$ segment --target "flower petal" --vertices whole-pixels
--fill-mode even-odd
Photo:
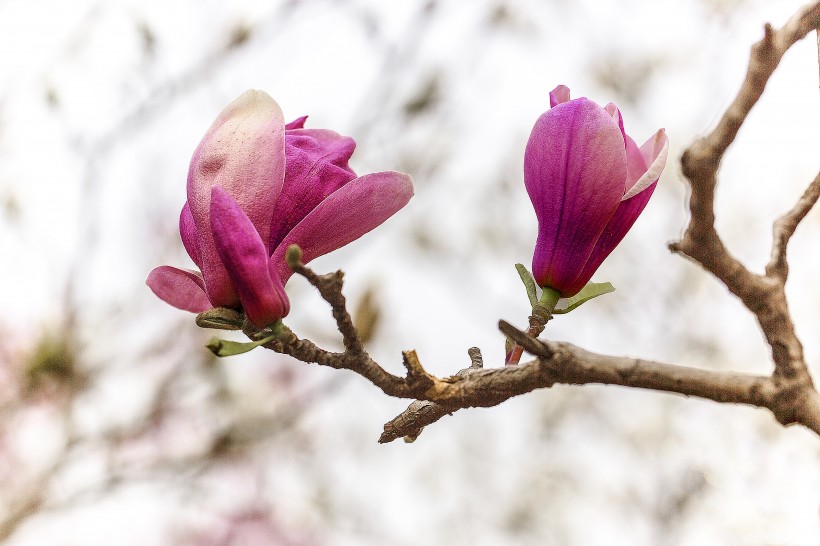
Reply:
[[[241,302],[248,319],[259,327],[264,327],[287,315],[289,311],[289,302],[285,293],[282,282],[270,269],[267,250],[259,234],[250,219],[231,196],[219,186],[213,186],[211,198],[211,219],[215,246]]]
[[[564,287],[572,281],[586,262],[599,236],[616,209],[625,190],[626,170],[626,155],[622,133],[611,115],[592,101],[582,98],[555,106],[540,117],[534,127],[525,151],[524,172],[525,184],[539,221],[539,229],[533,261],[533,275],[540,286],[550,286],[560,291],[563,297],[571,296]]]
[[[206,134],[192,157],[188,178],[188,204],[198,232],[201,267],[211,301],[219,305],[229,307],[238,304],[238,298],[231,285],[228,274],[219,258],[212,235],[210,213],[211,186],[219,185],[231,196],[245,212],[265,243],[269,240],[272,208],[283,186],[285,167],[284,120],[278,104],[262,91],[248,91],[224,109]]]
[[[196,226],[189,206],[187,200],[181,211],[179,225],[180,233],[183,244],[188,254],[198,267],[202,268],[201,255],[199,247],[199,237]]]
[[[647,171],[647,164],[644,159],[644,157],[637,145],[631,137],[624,135],[627,161],[627,175],[625,187],[626,194],[634,187],[636,183]]]
[[[325,199],[291,230],[274,251],[271,262],[281,278],[285,283],[292,273],[284,261],[284,256],[288,246],[298,244],[302,250],[304,263],[341,247],[357,239],[381,224],[405,205],[413,195],[413,184],[410,176],[401,172],[388,171],[364,175],[343,186]]]
[[[620,203],[615,213],[612,217],[599,238],[587,262],[578,276],[571,285],[573,289],[580,290],[591,278],[600,265],[623,239],[635,222],[647,204],[657,185],[657,180],[640,193]]]
[[[551,108],[563,103],[570,101],[570,90],[567,86],[563,85],[559,85],[550,92],[550,104]]]
[[[581,273],[573,284],[581,288],[586,284],[603,261],[623,239],[644,209],[655,189],[666,160],[668,151],[668,140],[662,128],[642,146],[639,151],[632,138],[627,137],[627,153],[629,160],[629,178],[638,178],[624,197],[596,243],[595,247]],[[642,175],[636,176],[642,170],[635,166],[639,164],[644,165]],[[644,166],[651,163],[648,169]],[[645,185],[648,180],[649,186]]]
[[[622,134],[626,138],[627,136],[624,127],[622,114],[615,104],[611,102],[604,107],[605,111],[611,115],[617,122]]]
[[[212,308],[205,291],[204,281],[199,273],[185,269],[180,269],[169,266],[160,266],[153,269],[147,278],[146,283],[159,298],[176,308],[196,313],[200,313]]]
[[[308,117],[309,116],[301,116],[295,120],[285,125],[285,129],[288,130],[300,129],[304,128],[304,125]]]
[[[644,174],[639,178],[623,196],[622,200],[627,200],[643,191],[658,180],[665,166],[668,154],[668,139],[663,128],[661,129],[641,146],[640,151],[648,168]]]
[[[317,129],[297,129],[287,131],[285,136],[286,148],[286,170],[284,186],[274,207],[268,249],[274,249],[295,225],[300,221],[324,199],[347,183],[356,178],[355,172],[349,167],[348,162],[357,145],[352,138],[343,136],[329,130]]]

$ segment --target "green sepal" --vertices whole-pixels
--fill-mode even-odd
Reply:
[[[196,324],[200,327],[227,330],[241,330],[245,319],[243,314],[234,310],[226,308],[217,307],[198,314],[196,318]]]
[[[614,287],[610,282],[600,283],[589,282],[575,295],[565,300],[561,308],[555,308],[552,314],[566,314],[592,299],[605,294],[616,291]]]
[[[260,340],[251,342],[237,342],[225,340],[213,337],[206,343],[206,347],[215,355],[219,357],[226,357],[245,353],[255,348],[275,340],[278,335],[274,334]]]
[[[537,305],[538,301],[536,285],[534,278],[527,268],[522,264],[516,262],[515,267],[523,284],[524,284],[531,307],[535,307]]]

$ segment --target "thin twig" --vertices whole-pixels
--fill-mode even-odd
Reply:
[[[792,209],[776,220],[773,226],[773,240],[770,260],[765,269],[766,276],[780,278],[784,283],[788,277],[787,246],[798,225],[805,217],[820,197],[820,174],[818,174]]]
[[[343,338],[343,342],[346,352],[355,355],[367,355],[352,319],[346,308],[346,300],[341,290],[344,275],[342,271],[337,271],[333,273],[321,276],[318,275],[301,263],[301,251],[294,250],[288,257],[288,264],[294,272],[306,278],[310,284],[317,288],[322,298],[330,304],[337,327]]]

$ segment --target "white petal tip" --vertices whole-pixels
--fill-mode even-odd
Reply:
[[[651,143],[654,150],[661,146],[648,169],[641,177],[624,195],[620,201],[624,201],[640,193],[650,186],[658,180],[665,166],[668,155],[668,139],[663,129],[660,129],[655,135],[647,144]]]

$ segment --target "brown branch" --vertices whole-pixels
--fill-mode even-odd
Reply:
[[[361,375],[391,396],[417,399],[407,410],[386,425],[380,441],[388,442],[400,437],[411,440],[418,436],[424,427],[459,409],[471,407],[493,407],[515,396],[559,383],[580,385],[594,383],[650,389],[698,397],[724,403],[735,403],[767,408],[784,424],[800,423],[820,434],[820,398],[812,391],[800,390],[778,378],[731,372],[718,372],[636,359],[595,354],[569,344],[539,341],[502,320],[499,325],[502,332],[535,356],[537,360],[518,366],[483,369],[480,352],[476,349],[470,350],[471,366],[451,377],[438,378],[426,372],[414,351],[403,352],[406,377],[400,377],[389,373],[365,353],[331,353],[306,340],[301,340],[287,328],[266,347],[307,362],[315,362],[338,369],[347,369]],[[342,287],[340,275],[318,276],[302,265],[300,272],[309,275],[332,306],[344,306],[340,299]],[[267,333],[246,328],[246,332],[254,339]],[[352,329],[350,335],[358,335]]]
[[[379,439],[379,443],[388,443],[401,437],[407,442],[412,442],[420,435],[426,425],[431,424],[452,413],[453,410],[435,402],[416,400],[409,405],[407,409],[398,416],[384,425],[384,430]],[[467,350],[471,360],[471,366],[456,373],[457,377],[467,377],[472,371],[483,369],[483,360],[480,350],[476,346]]]
[[[690,210],[691,217],[682,240],[669,246],[671,250],[688,256],[726,285],[755,316],[771,349],[775,368],[772,377],[778,391],[790,402],[772,409],[782,423],[800,422],[807,424],[815,410],[817,395],[804,358],[802,345],[796,335],[785,294],[785,284],[788,274],[786,247],[797,226],[820,197],[820,177],[816,177],[794,208],[774,223],[771,257],[763,275],[751,272],[728,252],[715,229],[714,198],[720,161],[752,108],[760,98],[769,79],[787,50],[794,44],[820,25],[820,0],[802,7],[782,28],[776,30],[765,24],[763,38],[753,46],[746,76],[739,92],[712,132],[694,142],[682,155],[682,171],[691,184]]]
[[[385,424],[383,432],[380,436],[378,442],[382,444],[391,442],[399,438],[404,438],[405,442],[410,443],[416,440],[426,426],[431,424],[452,413],[442,405],[427,401],[416,400],[411,403],[406,410],[390,421]]]
[[[820,26],[820,2],[815,0],[799,9],[782,28],[776,30],[769,24],[764,25],[764,37],[753,46],[746,75],[737,96],[729,106],[716,127],[704,140],[705,149],[698,150],[698,154],[705,154],[714,160],[709,167],[716,171],[718,162],[731,144],[750,111],[760,98],[769,79],[788,49]]]
[[[289,329],[283,327],[278,338],[264,346],[304,361],[352,371],[362,376],[391,396],[417,399],[407,410],[386,425],[380,440],[383,444],[400,437],[415,439],[424,427],[459,409],[471,407],[493,407],[515,396],[559,383],[580,385],[594,383],[635,387],[693,396],[720,402],[750,405],[769,409],[782,424],[800,423],[820,434],[820,396],[812,389],[806,389],[804,384],[786,381],[776,375],[771,377],[732,372],[719,372],[637,359],[596,354],[566,343],[544,342],[534,338],[501,320],[500,330],[539,359],[522,365],[490,369],[483,369],[480,352],[476,349],[470,350],[471,366],[451,377],[439,378],[426,372],[414,351],[403,352],[406,377],[399,377],[388,372],[365,353],[334,353],[323,350],[310,341],[300,339]],[[310,275],[331,306],[343,306],[341,274],[318,276],[303,265],[299,271]],[[245,331],[253,339],[269,335],[268,331],[255,330],[246,325]],[[346,317],[346,313],[336,313],[337,317]],[[349,335],[358,335],[353,328]]]
[[[712,132],[694,143],[682,156],[683,172],[693,186],[690,201],[691,219],[681,241],[669,247],[691,258],[725,284],[757,318],[772,350],[775,369],[771,376],[713,371],[644,360],[595,354],[569,344],[540,341],[503,321],[498,325],[502,332],[538,359],[522,365],[483,370],[479,351],[471,351],[472,366],[448,378],[438,378],[426,372],[414,351],[403,352],[406,377],[390,374],[368,355],[348,313],[342,290],[342,272],[319,276],[303,265],[298,248],[289,249],[287,259],[289,266],[315,286],[330,305],[345,346],[344,353],[332,353],[298,337],[286,327],[279,330],[277,339],[265,346],[304,361],[357,372],[390,396],[417,399],[401,415],[386,424],[380,442],[388,442],[400,437],[415,439],[424,427],[461,408],[496,406],[512,397],[557,384],[607,384],[662,391],[727,403],[742,404],[769,409],[782,425],[800,423],[820,435],[820,396],[813,386],[788,309],[784,288],[787,275],[786,247],[797,226],[820,196],[820,178],[816,179],[793,209],[775,223],[772,257],[764,275],[752,273],[728,252],[715,229],[714,199],[719,164],[785,51],[820,23],[820,1],[803,8],[778,31],[766,24],[763,39],[753,47],[748,72],[738,95]],[[270,336],[270,331],[260,331],[246,324],[245,331],[252,339]]]
[[[415,401],[403,413],[387,424],[379,442],[384,443],[405,436],[416,437],[420,429],[461,408],[497,405],[497,397],[485,395],[488,390],[504,393],[504,400],[542,388],[548,388],[556,384],[578,385],[593,384],[616,385],[660,391],[701,398],[717,402],[747,405],[769,409],[784,424],[799,423],[820,434],[820,399],[802,400],[799,413],[795,413],[795,404],[772,377],[734,372],[720,372],[639,359],[596,354],[567,343],[546,342],[537,340],[503,320],[498,326],[503,333],[524,347],[539,359],[518,366],[487,370],[480,374],[466,374],[457,385],[462,396],[445,403],[440,399],[438,404]]]
[[[578,385],[594,383],[625,386],[662,391],[703,398],[718,402],[764,406],[774,394],[767,377],[734,372],[721,372],[662,363],[640,359],[596,354],[566,343],[538,342],[541,346],[538,352],[539,364],[548,369],[554,383],[574,384]],[[501,320],[499,328],[510,337],[524,338],[526,333]]]
[[[301,251],[295,244],[287,249],[286,260],[290,268],[296,273],[306,278],[330,305],[338,329],[342,335],[345,348],[344,353],[336,353],[324,350],[309,340],[301,339],[286,326],[280,325],[276,333],[278,338],[262,346],[271,350],[289,355],[303,362],[316,363],[336,369],[346,369],[363,376],[390,396],[406,398],[424,398],[426,392],[437,380],[425,371],[414,351],[404,351],[403,356],[404,365],[407,371],[406,377],[399,377],[388,372],[371,358],[366,351],[357,331],[346,308],[346,300],[342,292],[343,284],[343,273],[339,271],[324,275],[318,275],[301,262]],[[243,330],[249,338],[256,340],[268,337],[275,332],[271,329],[259,329],[246,320]]]
[[[764,37],[753,46],[746,77],[737,95],[712,132],[694,142],[684,153],[681,160],[683,173],[689,181],[692,188],[690,200],[691,220],[681,241],[670,245],[671,249],[692,258],[720,280],[751,309],[763,294],[769,292],[769,285],[763,277],[752,273],[728,252],[715,229],[714,196],[717,183],[717,171],[721,160],[750,111],[762,94],[766,84],[786,51],[820,24],[820,2],[816,1],[803,7],[779,30],[774,30],[768,23],[764,28]]]
[[[792,209],[776,220],[773,226],[773,240],[770,260],[765,269],[766,276],[778,278],[785,282],[788,276],[787,246],[798,225],[805,217],[820,197],[820,174],[818,174]]]
[[[403,437],[411,441],[419,435],[424,427],[461,408],[495,406],[513,397],[558,383],[579,385],[594,383],[642,388],[698,397],[724,403],[742,404],[766,408],[783,424],[800,423],[820,434],[820,396],[803,384],[785,381],[775,375],[771,377],[732,372],[719,372],[644,360],[595,354],[569,344],[539,341],[502,320],[499,325],[502,332],[539,359],[522,365],[483,370],[480,352],[474,348],[470,350],[471,366],[450,377],[438,378],[426,372],[414,350],[402,353],[407,376],[399,377],[388,372],[364,352],[333,353],[320,348],[310,341],[300,339],[286,327],[281,329],[279,337],[264,346],[306,362],[312,362],[338,369],[347,369],[364,377],[390,396],[417,399],[401,415],[386,424],[380,442],[384,443]],[[296,271],[310,278],[333,308],[341,330],[348,315],[343,309],[341,273],[319,276],[303,265]],[[253,340],[268,336],[271,331],[254,329],[246,324],[245,331]],[[348,334],[357,338],[350,348],[361,343],[354,328]]]
[[[319,291],[321,296],[331,305],[333,316],[337,324],[337,328],[343,337],[343,341],[346,352],[356,355],[367,355],[352,319],[346,308],[346,300],[341,290],[344,275],[342,271],[320,276],[305,266],[301,261],[301,251],[297,245],[292,245],[287,251],[287,263],[294,272],[302,276]]]

